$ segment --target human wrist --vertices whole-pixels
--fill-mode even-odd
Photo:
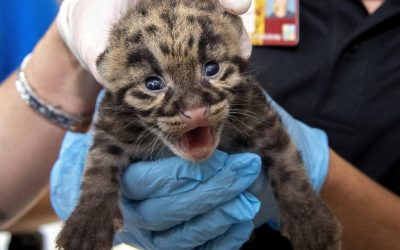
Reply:
[[[100,87],[91,75],[81,67],[79,63],[70,52],[61,39],[54,23],[35,48],[29,61],[24,70],[27,76],[30,86],[33,90],[42,100],[51,105],[59,108],[67,113],[87,115],[94,112],[96,97],[100,89]]]
[[[329,196],[333,193],[332,190],[338,190],[338,186],[339,187],[342,185],[343,177],[341,172],[344,171],[340,169],[345,163],[345,161],[338,156],[332,149],[329,149],[329,166],[325,180],[324,184],[322,186],[320,194],[323,199],[327,198],[327,196]]]

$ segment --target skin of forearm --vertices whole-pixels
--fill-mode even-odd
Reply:
[[[38,196],[38,200],[33,207],[14,223],[9,227],[5,229],[12,233],[20,233],[37,232],[43,224],[55,222],[60,220],[55,213],[51,205],[50,201],[49,186],[42,195]]]
[[[342,225],[342,235],[343,249],[362,249],[366,250],[371,249],[397,249],[400,245],[400,198],[394,194],[377,184],[331,150],[330,155],[330,166],[327,178],[321,193],[321,197],[329,206],[338,218]]]
[[[364,6],[368,12],[370,14],[374,13],[385,1],[386,0],[363,0],[361,1]]]
[[[15,87],[16,74],[14,72],[0,87],[0,99],[2,103],[0,110],[0,158],[1,175],[0,180],[0,229],[6,228],[31,207],[39,195],[44,192],[48,184],[50,170],[57,157],[65,131],[43,118],[25,104],[21,99]],[[25,70],[30,85],[37,95],[47,102],[59,107],[66,112],[86,114],[94,112],[95,100],[100,87],[88,73],[82,69],[62,41],[54,23],[33,51],[32,57]]]
[[[21,214],[30,207],[37,196],[44,190],[47,185],[50,171],[52,164],[55,160],[64,134],[63,130],[40,117],[21,100],[14,85],[16,78],[14,73],[0,88],[0,99],[3,103],[0,107],[0,116],[4,118],[0,120],[0,164],[2,174],[0,178],[0,200],[2,201],[0,205],[1,220],[0,224],[3,229],[11,223],[10,219],[16,219],[16,216]]]

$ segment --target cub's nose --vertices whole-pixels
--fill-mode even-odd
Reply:
[[[208,108],[206,107],[202,107],[198,108],[190,110],[185,110],[180,112],[180,116],[182,117],[185,122],[192,123],[199,123],[199,124],[208,122],[207,121],[208,113]]]

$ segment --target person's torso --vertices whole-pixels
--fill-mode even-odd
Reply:
[[[400,41],[400,2],[395,0],[387,2],[370,17],[359,1],[353,0],[321,1],[302,0],[300,4],[300,44],[296,47],[254,47],[252,63],[269,94],[291,114],[311,126],[320,128],[327,132],[332,148],[371,177],[400,194],[400,185],[395,185],[394,181],[387,179],[397,175],[397,183],[400,183]]]
[[[371,177],[398,194],[400,193],[400,1],[388,0],[374,14],[369,15],[359,0],[318,1],[308,0],[300,0],[300,41],[298,47],[254,47],[251,62],[268,93],[293,116],[311,126],[321,128],[328,134],[330,146],[341,155]],[[290,244],[265,226],[257,230],[253,243],[245,245],[244,249],[291,249]]]

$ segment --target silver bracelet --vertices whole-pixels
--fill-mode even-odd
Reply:
[[[36,95],[29,85],[26,75],[24,72],[25,67],[31,56],[29,53],[24,59],[21,65],[20,69],[18,73],[18,77],[15,83],[21,98],[26,104],[43,117],[49,121],[67,130],[74,131],[84,131],[90,124],[92,119],[92,115],[69,114],[53,106],[48,104]]]

